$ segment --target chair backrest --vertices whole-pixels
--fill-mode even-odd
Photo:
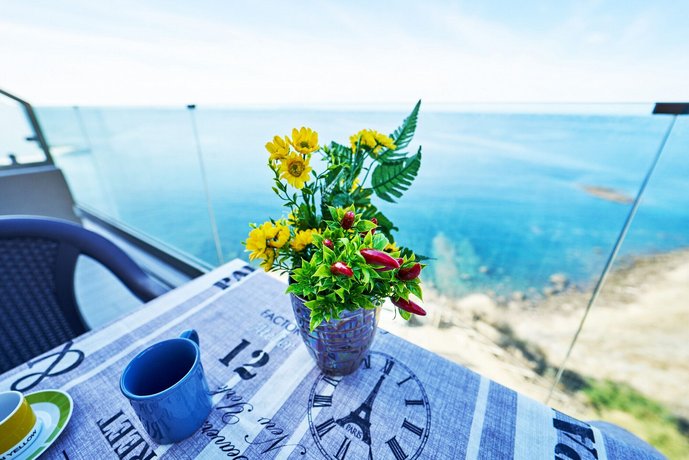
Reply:
[[[77,223],[81,223],[74,211],[74,201],[62,171],[53,165],[42,165],[0,170],[0,215],[33,215],[48,216],[67,220]]]
[[[88,330],[76,301],[74,287],[74,275],[78,256],[82,254],[92,257],[111,271],[139,299],[146,302],[165,292],[164,288],[153,281],[126,253],[102,236],[67,221],[49,218],[22,216],[0,217],[0,347],[0,373],[24,362]]]

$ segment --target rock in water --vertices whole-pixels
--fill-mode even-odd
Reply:
[[[524,301],[526,298],[526,296],[524,292],[518,291],[514,291],[511,295],[511,299],[515,301]]]

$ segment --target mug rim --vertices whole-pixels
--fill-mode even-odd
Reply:
[[[155,343],[143,350],[130,360],[122,374],[120,380],[120,391],[129,399],[139,401],[154,399],[160,399],[166,396],[167,393],[181,385],[187,380],[200,362],[200,348],[193,340],[183,337],[176,337]],[[139,359],[145,354],[156,348],[163,346],[168,343],[178,341],[187,342],[191,344],[195,351],[194,361],[185,375],[172,385],[156,393],[145,395],[137,395],[128,390],[125,385],[125,377],[131,370],[133,363]]]
[[[0,392],[0,395],[5,394],[16,394],[19,398],[16,405],[12,411],[4,418],[0,422],[0,427],[6,422],[10,420],[18,411],[21,408],[24,396],[21,392],[14,390],[10,390],[6,391]]]

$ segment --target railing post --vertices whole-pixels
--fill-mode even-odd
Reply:
[[[196,108],[196,104],[188,104],[187,108],[189,112],[197,150],[197,156],[199,163],[207,206],[211,229],[218,260],[220,265],[224,264],[224,258],[216,220],[211,198],[203,155],[194,112]]]

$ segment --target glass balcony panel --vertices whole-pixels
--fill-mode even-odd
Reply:
[[[689,117],[679,117],[646,190],[614,266],[593,306],[566,366],[565,383],[575,380],[580,384],[579,393],[588,403],[586,411],[576,415],[617,423],[644,438],[670,458],[689,458],[689,439],[686,428],[689,418],[689,403],[686,397],[686,383],[689,379],[689,351],[687,325],[689,314],[687,303],[689,296],[689,146]],[[669,116],[658,116],[666,124]]]
[[[54,161],[58,167],[62,169],[74,197],[80,203],[108,215],[113,215],[113,204],[107,199],[104,172],[97,167],[91,146],[79,108],[46,107],[35,109],[48,144]]]
[[[423,107],[412,148],[423,145],[423,163],[415,183],[396,205],[374,201],[398,226],[397,241],[431,258],[424,275],[428,317],[408,323],[387,318],[383,326],[417,343],[539,399],[545,400],[557,369],[577,329],[592,290],[615,243],[640,184],[669,122],[667,117],[651,117],[651,106],[561,106],[523,105],[518,107],[474,106],[465,108]],[[247,257],[241,244],[249,230],[248,223],[286,216],[286,211],[271,189],[272,179],[264,146],[275,135],[288,135],[293,127],[309,126],[318,131],[321,143],[334,140],[347,145],[350,135],[365,127],[390,134],[408,114],[407,110],[193,109],[81,109],[85,137],[88,141],[90,166],[66,154],[58,160],[73,184],[84,181],[101,195],[77,190],[77,200],[101,209],[127,226],[210,263],[218,264],[200,166],[204,165],[223,258]],[[664,238],[631,238],[630,255],[684,245],[673,229]],[[570,387],[559,388],[551,402],[554,406],[588,408]],[[684,222],[686,206],[668,223],[674,230]],[[198,130],[199,146],[195,143],[192,114]]]
[[[211,229],[194,137],[188,113],[183,109],[82,108],[75,112],[73,108],[44,110],[46,131],[62,145],[85,146],[57,157],[56,161],[66,174],[78,203],[96,211],[149,239],[156,241],[204,264],[217,265]],[[65,125],[70,125],[62,138],[58,136]]]
[[[20,103],[0,95],[0,137],[2,141],[0,148],[0,167],[7,167],[15,165],[23,165],[35,163],[42,163],[48,161],[38,142],[34,140],[35,134],[32,126],[28,119],[24,108]]]
[[[422,118],[417,139],[426,153],[418,180],[397,206],[381,206],[401,229],[398,240],[433,258],[428,265],[432,288],[426,301],[431,309],[437,309],[431,320],[439,331],[431,335],[422,328],[409,328],[404,334],[422,344],[444,350],[448,357],[461,361],[480,372],[544,401],[553,379],[576,330],[594,286],[613,247],[640,184],[669,121],[648,115],[582,114],[563,106],[561,113],[541,114],[538,106],[520,113],[426,113]],[[563,407],[573,403],[567,394],[557,393],[551,403]]]

